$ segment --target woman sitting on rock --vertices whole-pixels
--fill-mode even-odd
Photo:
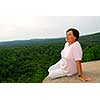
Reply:
[[[82,56],[82,49],[79,42],[78,43],[79,35],[79,31],[73,28],[71,28],[67,30],[66,33],[66,42],[64,48],[61,52],[61,57],[60,61],[59,61],[55,64],[53,65],[48,69],[49,75],[48,75],[50,79],[53,79],[64,76],[71,76],[77,74],[78,74],[79,79],[82,81],[87,81],[91,79],[87,77],[88,78],[83,77],[82,74],[82,68],[81,64]]]

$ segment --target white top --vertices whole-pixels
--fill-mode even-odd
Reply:
[[[76,62],[77,60],[81,60],[82,58],[82,49],[79,42],[77,41],[72,44],[70,46],[68,42],[65,43],[65,47],[64,48],[61,52],[61,60],[59,61],[60,65],[60,67],[63,71],[64,69],[64,72],[68,75],[66,76],[70,76],[77,73],[77,69]]]

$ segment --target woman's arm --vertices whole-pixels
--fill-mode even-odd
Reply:
[[[77,60],[76,62],[77,66],[78,76],[81,81],[87,81],[91,80],[91,79],[87,77],[87,78],[82,77],[82,69],[81,60]]]

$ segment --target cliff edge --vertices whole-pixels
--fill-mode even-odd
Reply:
[[[88,83],[100,83],[100,60],[98,61],[94,61],[82,63],[83,74],[84,78],[86,76],[91,78],[91,81],[87,82]],[[43,81],[43,83],[78,83],[82,82],[78,79],[77,75],[73,75],[75,76],[67,77],[63,77],[52,80],[48,78],[48,75]]]

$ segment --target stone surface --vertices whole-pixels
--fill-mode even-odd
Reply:
[[[82,63],[83,75],[85,77],[90,77],[91,79],[92,80],[85,83],[100,83],[100,60],[98,61],[94,61],[90,62]],[[55,79],[52,80],[48,78],[48,75],[43,81],[43,83],[78,83],[83,82],[79,80],[77,76],[78,75],[73,75],[75,76],[67,77],[63,77]]]

